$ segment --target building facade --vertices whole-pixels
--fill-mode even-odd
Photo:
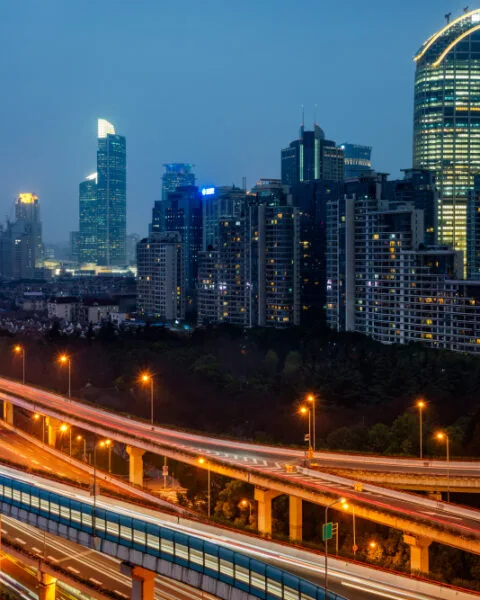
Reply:
[[[371,157],[372,149],[370,146],[348,143],[345,142],[338,147],[344,151],[344,161],[345,169],[344,173],[345,179],[350,178],[356,178],[362,175],[370,173],[372,170],[372,166]]]
[[[97,227],[98,223],[97,204],[97,173],[93,173],[86,177],[86,179],[79,184],[79,237],[78,260],[80,264],[97,263],[98,258],[97,247]]]
[[[99,119],[98,124],[97,179],[97,231],[96,236],[97,264],[108,266],[126,266],[126,142],[125,137],[116,134],[114,126],[107,121]]]
[[[140,241],[137,247],[137,306],[139,313],[145,316],[163,320],[168,323],[185,319],[184,266],[183,247],[180,234],[176,232],[166,232],[153,235]]]
[[[427,169],[435,174],[439,197],[437,212],[439,243],[451,244],[457,249],[466,250],[468,192],[473,186],[473,176],[480,171],[480,95],[478,89],[480,78],[480,9],[476,9],[450,21],[423,44],[415,57],[416,66],[414,108],[414,168]]]
[[[162,178],[162,200],[167,200],[168,194],[176,191],[178,187],[185,186],[195,186],[195,175],[193,171],[194,165],[186,163],[169,163],[164,165],[164,172]]]

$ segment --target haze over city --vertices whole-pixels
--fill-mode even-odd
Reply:
[[[330,139],[372,145],[374,168],[397,176],[400,169],[411,166],[412,110],[414,65],[412,58],[424,39],[444,23],[444,12],[461,13],[465,3],[457,0],[359,3],[353,0],[341,2],[274,0],[234,2],[181,0],[173,3],[151,0],[71,3],[57,0],[39,3],[29,0],[19,3],[4,3],[0,25],[2,58],[3,109],[0,116],[0,128],[3,142],[0,172],[2,184],[0,214],[11,216],[16,193],[33,190],[40,197],[45,240],[65,241],[78,222],[78,183],[95,168],[97,117],[103,117],[115,123],[117,131],[127,137],[128,231],[145,235],[153,201],[160,198],[162,163],[180,160],[193,163],[200,184],[240,184],[244,175],[250,188],[258,178],[280,176],[280,149],[297,136],[301,107],[305,104],[305,122],[310,128],[317,103],[317,120]]]

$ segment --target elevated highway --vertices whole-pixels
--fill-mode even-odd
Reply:
[[[409,533],[405,540],[412,548],[412,569],[428,572],[428,546],[432,540],[480,555],[480,512],[426,499],[416,495],[394,491],[379,486],[369,485],[359,492],[358,479],[338,477],[327,473],[303,469],[304,454],[297,450],[237,442],[182,432],[148,424],[137,420],[64,398],[53,393],[0,378],[0,399],[4,401],[7,416],[13,405],[57,419],[124,443],[131,449],[130,466],[136,472],[141,471],[141,455],[146,451],[164,455],[177,460],[205,468],[229,477],[245,481],[255,486],[259,511],[259,530],[268,535],[271,531],[271,502],[276,495],[287,494],[290,498],[290,527],[292,539],[301,539],[301,499],[325,506],[340,496],[346,497],[355,507],[356,516]],[[314,460],[321,462],[332,456],[357,468],[366,464],[389,469],[396,473],[402,468],[409,469],[420,476],[428,467],[418,461],[402,461],[380,457],[349,457],[319,453]],[[475,463],[450,463],[455,473],[464,472],[465,476],[480,472],[480,467]],[[446,467],[439,463],[434,466],[439,472]]]
[[[279,568],[320,586],[323,582],[323,555],[232,531],[131,505],[121,501],[91,496],[74,488],[37,477],[28,477],[8,467],[0,467],[0,511],[10,517],[6,519],[7,534],[20,538],[25,544],[29,543],[34,551],[42,555],[45,541],[42,533],[35,534],[29,523],[50,533],[86,546],[154,570],[177,557],[177,570],[168,574],[178,578],[189,560],[198,565],[209,565],[210,574],[224,571],[226,581],[233,575],[228,563],[236,552],[278,568],[263,573],[256,582],[261,586],[268,585],[269,572],[277,578]],[[472,593],[395,574],[336,559],[329,558],[330,600],[338,593],[352,600],[367,600],[373,597],[394,600],[472,600],[477,596]],[[60,548],[67,556],[66,565],[79,566],[85,561],[95,564],[95,552],[78,553],[72,545],[47,534],[48,555],[58,560],[62,560],[58,553]],[[291,596],[274,584],[269,589],[268,599],[283,598],[287,600],[323,598],[313,593],[314,587],[307,588],[303,596],[297,590]],[[243,577],[246,563],[240,561],[238,573],[239,580],[249,581]],[[202,562],[197,551],[201,548],[212,556]],[[188,540],[192,536],[204,546],[189,545]],[[218,554],[215,546],[224,548],[231,553]],[[100,563],[94,578],[102,580]],[[296,585],[295,579],[284,579],[284,583]],[[152,552],[150,558],[143,556],[147,550]]]

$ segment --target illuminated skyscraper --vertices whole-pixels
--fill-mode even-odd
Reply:
[[[86,178],[79,186],[79,236],[78,259],[80,264],[93,263],[97,263],[97,173],[93,173]]]
[[[474,175],[480,172],[480,8],[466,13],[447,23],[445,27],[430,37],[420,49],[415,58],[416,66],[414,112],[414,168],[427,169],[435,173],[439,197],[437,213],[439,242],[453,244],[455,248],[466,251],[466,225],[468,192],[473,186]]]
[[[344,151],[345,171],[345,178],[355,178],[372,171],[371,155],[372,151],[372,147],[356,144],[348,143],[344,143],[339,146]]]
[[[38,196],[31,193],[22,193],[17,196],[15,207],[15,222],[7,224],[7,240],[6,249],[7,253],[5,275],[14,279],[25,279],[42,278],[44,274],[43,269],[43,256],[42,227],[40,219],[40,208]]]
[[[193,172],[194,165],[186,163],[169,163],[163,165],[165,169],[162,179],[162,200],[167,200],[168,194],[170,192],[175,192],[179,186],[195,186],[195,175]]]
[[[98,119],[97,179],[97,260],[98,264],[109,266],[124,266],[126,262],[126,144],[125,137],[116,134],[114,126],[106,120]]]

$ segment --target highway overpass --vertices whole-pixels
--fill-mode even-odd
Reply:
[[[357,480],[301,468],[303,453],[297,450],[242,443],[177,431],[155,426],[62,397],[53,393],[0,378],[0,397],[4,402],[6,420],[13,418],[13,405],[20,406],[33,412],[40,412],[47,416],[125,443],[130,452],[130,470],[132,483],[142,483],[142,453],[148,451],[211,470],[232,478],[242,480],[256,486],[255,496],[258,502],[259,530],[268,535],[271,531],[271,502],[276,495],[287,494],[290,499],[290,533],[292,541],[301,539],[302,500],[324,505],[330,504],[333,499],[344,496],[354,505],[357,516],[406,532],[405,541],[410,545],[412,570],[428,572],[428,547],[432,540],[480,555],[480,512],[426,499],[416,495],[389,490],[380,486],[365,485],[360,492]],[[364,460],[363,464],[388,464],[389,468],[397,469],[403,465],[407,468],[418,469],[419,477],[425,467],[416,467],[417,461],[401,461],[374,457]],[[457,473],[463,469],[468,474],[479,471],[476,463],[450,465]],[[317,461],[325,460],[325,454],[318,452]],[[360,465],[361,457],[351,459],[356,466]],[[52,434],[57,429],[52,423],[48,426]],[[203,463],[199,464],[199,457],[203,457]]]

